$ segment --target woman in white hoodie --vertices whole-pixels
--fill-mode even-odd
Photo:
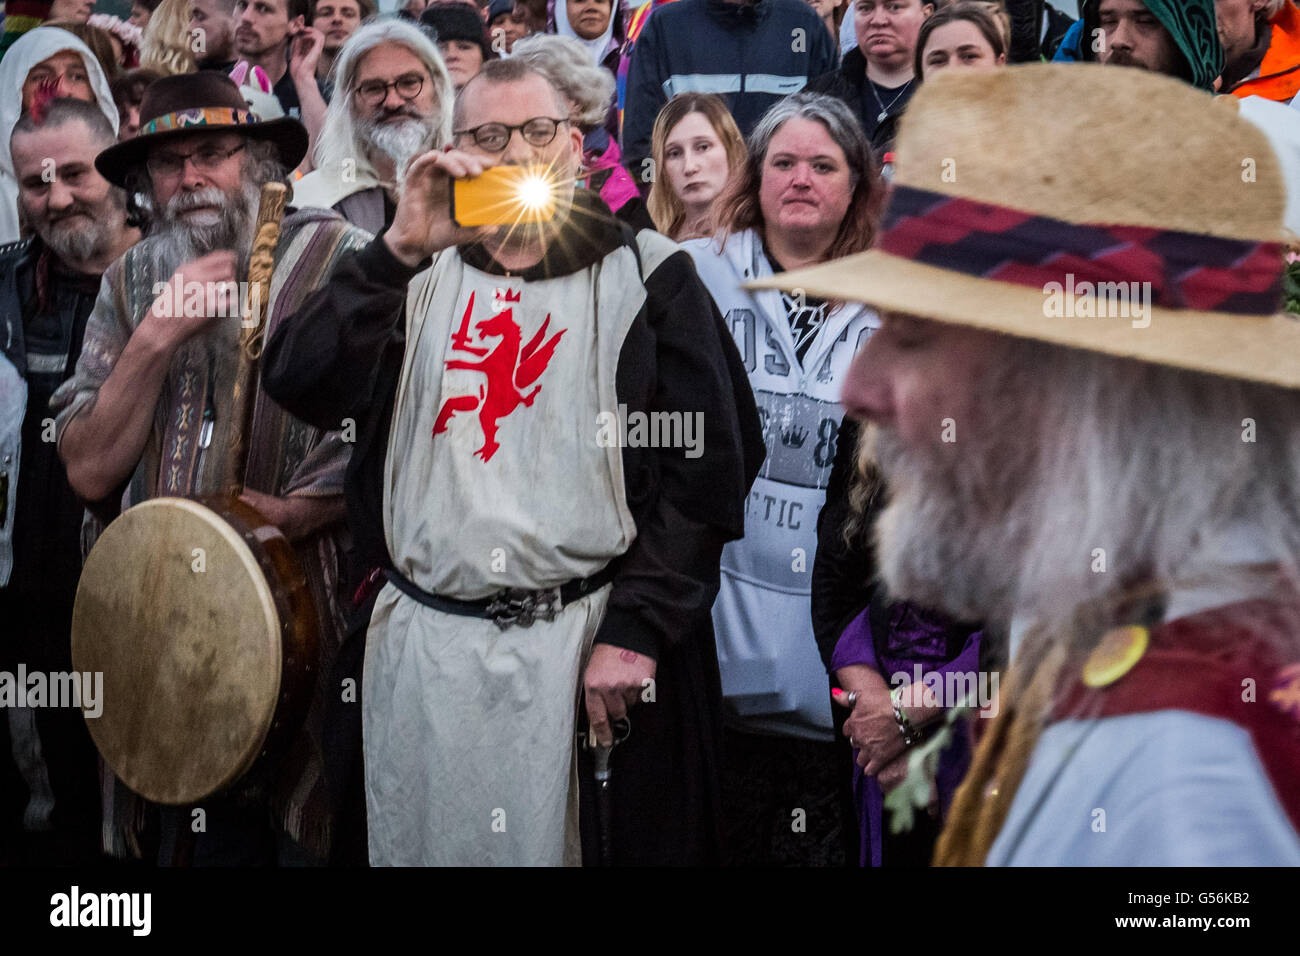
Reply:
[[[57,96],[98,103],[116,133],[119,125],[119,116],[106,78],[95,56],[79,38],[61,28],[42,26],[26,33],[13,44],[0,61],[0,210],[0,245],[20,239],[17,201],[18,189],[9,148],[9,139],[20,116],[39,98],[38,93],[42,88],[55,90]]]
[[[746,290],[740,284],[861,251],[870,245],[882,199],[879,171],[860,126],[846,105],[829,96],[800,92],[774,105],[749,136],[749,162],[717,206],[718,235],[684,244],[731,330],[747,369],[763,424],[767,458],[747,502],[745,538],[723,549],[721,590],[713,611],[729,731],[723,774],[728,843],[735,863],[843,863],[843,844],[856,838],[850,810],[845,819],[838,800],[849,757],[836,751],[826,672],[815,642],[810,615],[810,590],[818,513],[823,504],[841,420],[840,387],[854,353],[879,322],[867,307],[771,290]]]

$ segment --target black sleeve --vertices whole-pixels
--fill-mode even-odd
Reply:
[[[718,592],[720,554],[725,542],[743,536],[745,499],[763,458],[763,443],[755,401],[733,341],[686,252],[671,255],[645,282],[648,296],[643,322],[638,317],[621,349],[617,381],[618,398],[630,408],[702,416],[703,440],[696,458],[683,448],[624,449],[629,507],[637,517],[637,538],[620,560],[607,612],[595,640],[658,657],[661,647],[697,632],[708,616]]]
[[[832,654],[843,630],[871,601],[876,570],[873,551],[867,534],[858,535],[851,546],[844,540],[843,529],[850,516],[849,490],[854,469],[860,428],[858,422],[846,416],[841,423],[825,504],[817,519],[818,544],[814,562],[811,586],[812,619],[815,637],[825,666],[830,672]]]
[[[413,269],[405,266],[391,254],[379,236],[367,246],[342,257],[328,281],[313,293],[294,314],[278,324],[269,337],[263,358],[263,387],[275,401],[297,418],[324,430],[337,430],[343,418],[361,419],[375,398],[376,384],[386,355],[399,354],[404,336],[403,316],[407,286],[412,277],[428,265],[426,261]]]
[[[1007,0],[1006,7],[1011,23],[1011,42],[1007,58],[1008,63],[1038,62],[1043,58],[1040,39],[1044,9],[1044,0]]]

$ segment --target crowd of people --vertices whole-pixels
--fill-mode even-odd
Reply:
[[[1042,0],[433,0],[381,11],[372,0],[136,0],[126,21],[82,0],[7,0],[1,56],[0,233],[0,862],[11,864],[289,865],[674,864],[919,866],[945,864],[1300,864],[1300,323],[1281,314],[1300,223],[1300,11],[1292,0],[1081,0],[1078,19]],[[70,673],[80,571],[98,537],[129,507],[164,496],[216,496],[227,488],[225,449],[245,443],[241,498],[282,534],[301,568],[321,641],[305,715],[282,749],[197,805],[160,805],[132,790],[97,749],[79,708],[36,706],[5,675]],[[242,331],[223,299],[249,280],[263,186],[292,191],[273,251],[257,396],[245,436],[234,414]],[[543,168],[555,215],[469,225],[456,187],[500,166]],[[219,293],[198,310],[166,305],[158,290],[194,282]],[[1053,287],[1068,299],[1064,314],[1043,305]]]

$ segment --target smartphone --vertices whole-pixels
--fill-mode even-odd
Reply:
[[[549,221],[556,215],[556,191],[554,181],[545,165],[498,166],[487,169],[478,178],[453,180],[451,190],[451,217],[460,226],[514,225],[520,223],[537,223]]]

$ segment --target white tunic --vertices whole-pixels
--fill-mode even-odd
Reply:
[[[626,499],[621,450],[598,441],[600,414],[616,410],[615,375],[621,344],[646,298],[633,254],[625,248],[572,275],[537,282],[491,275],[465,264],[452,248],[412,281],[407,298],[407,343],[385,463],[383,519],[387,544],[396,568],[425,591],[462,599],[480,599],[507,587],[545,588],[594,574],[629,547],[637,532]],[[553,621],[500,631],[492,621],[442,613],[417,602],[388,584],[379,596],[368,635],[362,698],[366,785],[371,864],[452,865],[551,865],[579,863],[574,745],[582,666],[602,617],[610,587],[571,604]]]

